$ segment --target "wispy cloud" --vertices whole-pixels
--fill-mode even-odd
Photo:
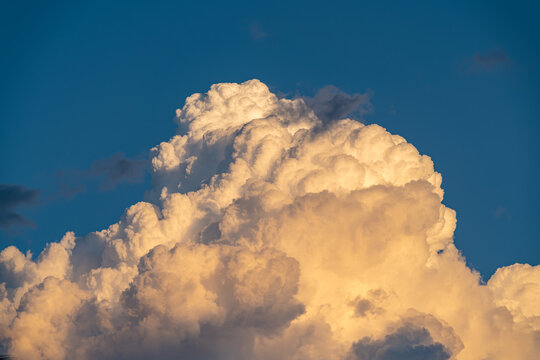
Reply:
[[[149,165],[149,161],[141,157],[129,158],[125,157],[123,153],[117,153],[108,158],[96,161],[92,166],[90,170],[90,176],[98,177],[102,177],[101,186],[102,189],[112,189],[118,184],[124,182],[128,182],[132,183],[141,181]]]
[[[462,70],[466,72],[492,72],[504,70],[511,66],[512,62],[508,54],[498,47],[494,47],[486,51],[481,51],[477,52],[472,56],[466,58],[461,65]]]
[[[254,40],[260,40],[265,38],[269,36],[269,35],[263,28],[261,24],[257,21],[253,21],[250,25],[249,27],[249,31],[250,37]]]
[[[19,208],[38,205],[42,205],[60,198],[71,198],[86,191],[89,185],[96,184],[99,191],[107,191],[115,189],[118,184],[125,183],[137,183],[143,181],[145,173],[149,170],[150,161],[142,156],[128,158],[122,153],[117,153],[109,157],[97,160],[87,170],[67,169],[57,172],[53,183],[42,187],[45,191],[45,196],[38,202],[42,194],[42,190],[34,189],[29,189],[21,185],[0,184],[0,229],[6,230],[15,226],[34,226],[35,224],[20,213]]]
[[[493,213],[493,216],[498,220],[509,220],[511,219],[511,215],[510,211],[507,207],[500,205],[499,204]]]
[[[495,67],[501,64],[509,62],[509,58],[506,53],[499,49],[493,49],[486,53],[476,53],[474,56],[474,66],[486,69],[490,69]]]
[[[361,117],[364,115],[372,112],[374,108],[371,102],[371,98],[374,92],[370,90],[363,94],[356,93],[351,95],[344,92],[338,88],[332,85],[328,85],[318,90],[314,97],[302,97],[307,105],[311,107],[319,119],[326,123],[336,120],[342,119],[350,115],[357,115]]]
[[[72,197],[78,193],[86,191],[87,184],[91,182],[97,182],[100,190],[105,191],[114,189],[119,183],[136,183],[142,181],[146,172],[149,167],[149,160],[141,156],[137,156],[133,158],[128,158],[122,153],[117,153],[107,158],[101,159],[94,162],[88,170],[77,170],[71,169],[63,170],[57,173],[57,179],[59,184],[61,197]]]
[[[18,207],[25,206],[34,205],[37,201],[40,195],[40,191],[35,189],[29,189],[20,185],[12,185],[0,184],[0,228],[7,229],[13,226],[30,226],[34,223],[16,211]]]

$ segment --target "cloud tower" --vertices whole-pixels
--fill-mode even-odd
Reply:
[[[159,357],[165,359],[325,359],[390,360],[394,359],[529,360],[540,354],[540,267],[518,264],[498,269],[486,285],[466,264],[453,242],[457,214],[443,204],[442,178],[428,156],[419,154],[415,147],[377,125],[366,125],[350,119],[321,119],[313,109],[329,107],[303,100],[278,98],[260,81],[214,84],[207,93],[191,95],[177,112],[178,134],[152,149],[152,186],[144,200],[128,208],[118,222],[103,230],[79,237],[69,231],[59,243],[50,243],[36,260],[12,246],[0,252],[0,341],[2,351],[21,359],[139,359]]]

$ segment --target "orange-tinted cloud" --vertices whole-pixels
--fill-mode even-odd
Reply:
[[[152,149],[153,186],[144,200],[128,208],[118,222],[101,231],[81,236],[68,232],[60,242],[50,244],[36,260],[12,246],[0,252],[0,342],[6,351],[19,358],[79,359],[176,358],[205,359],[371,359],[418,358],[471,360],[484,359],[532,359],[540,350],[538,339],[540,309],[536,300],[540,285],[539,266],[517,265],[500,268],[488,284],[482,284],[479,274],[469,268],[453,241],[457,214],[443,203],[442,175],[435,171],[433,161],[402,138],[377,125],[367,125],[345,118],[347,111],[330,106],[331,122],[323,121],[304,99],[279,99],[259,80],[213,85],[207,94],[193,94],[177,112],[177,124],[186,130]],[[356,103],[353,96],[344,103]]]

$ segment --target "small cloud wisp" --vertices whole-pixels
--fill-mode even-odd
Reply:
[[[26,187],[19,185],[0,184],[0,228],[5,230],[13,226],[31,226],[34,224],[21,214],[17,212],[17,208],[24,206],[30,206],[35,205],[40,195],[40,191],[35,189],[27,189]]]

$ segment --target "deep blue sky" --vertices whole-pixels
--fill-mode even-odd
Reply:
[[[351,94],[372,90],[374,110],[364,121],[375,122],[400,135],[434,160],[437,171],[443,173],[444,203],[457,211],[459,221],[454,240],[472,266],[488,277],[498,267],[518,262],[540,263],[539,195],[540,45],[540,6],[532,2],[456,1],[440,2],[380,1],[212,2],[116,1],[58,2],[0,1],[0,122],[1,165],[0,183],[41,190],[41,196],[10,209],[25,216],[35,226],[13,226],[0,231],[0,248],[13,244],[38,254],[46,242],[57,241],[67,229],[82,235],[116,222],[125,208],[140,199],[150,185],[148,175],[136,183],[117,181],[103,169],[115,159],[145,157],[149,148],[169,138],[174,132],[173,113],[191,93],[206,91],[212,83],[261,79],[277,93],[311,95],[329,83]],[[75,191],[84,184],[86,191]]]

